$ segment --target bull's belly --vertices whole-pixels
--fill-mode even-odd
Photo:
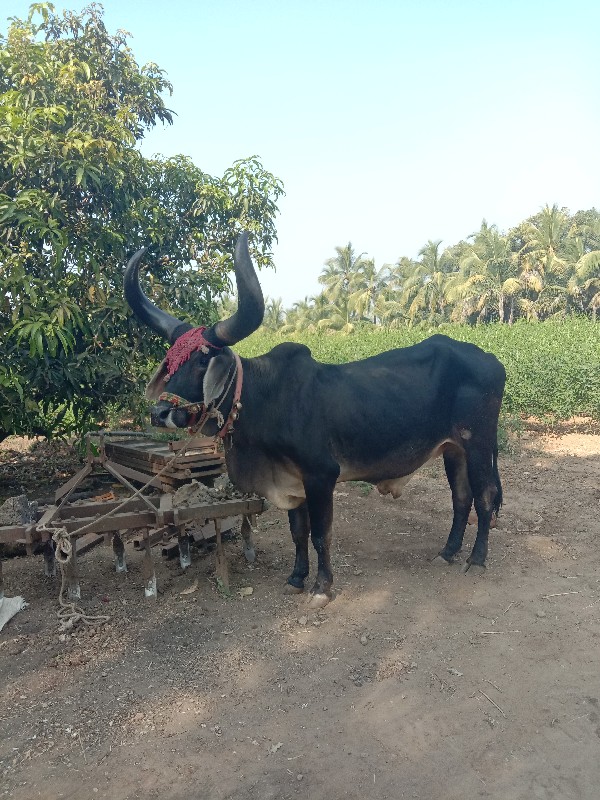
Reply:
[[[242,491],[255,493],[265,498],[282,510],[290,510],[298,507],[306,498],[305,490],[300,471],[291,463],[271,462],[266,459],[254,464],[253,469],[243,470],[232,469],[234,465],[229,465],[231,479]],[[373,483],[382,494],[391,494],[395,499],[417,470],[426,463],[440,456],[447,445],[454,442],[450,439],[446,439],[433,448],[426,451],[409,462],[391,458],[383,462],[375,462],[359,466],[340,461],[340,475],[337,482],[353,481],[358,480]]]
[[[391,457],[384,462],[376,462],[359,467],[342,464],[339,481],[361,480],[374,484],[382,495],[390,494],[397,499],[401,494],[403,489],[419,469],[424,465],[441,456],[447,445],[456,443],[451,439],[445,439],[433,448],[429,449],[408,461],[400,458],[396,459]]]

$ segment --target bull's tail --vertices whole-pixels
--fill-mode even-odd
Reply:
[[[503,502],[503,492],[498,467],[498,447],[496,442],[493,452],[492,465],[494,479],[497,491],[494,503],[494,512],[497,517]]]

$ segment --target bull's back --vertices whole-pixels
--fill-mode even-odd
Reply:
[[[503,367],[497,359],[474,345],[455,341],[445,336],[437,335],[414,346],[394,350],[360,361],[332,367],[323,366],[325,371],[321,378],[325,419],[323,429],[328,432],[331,446],[339,462],[345,464],[349,474],[364,471],[365,466],[376,473],[387,470],[397,475],[408,474],[437,453],[443,443],[453,440],[465,394],[487,403],[489,398],[499,408],[505,377]]]

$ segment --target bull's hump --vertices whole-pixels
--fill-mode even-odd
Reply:
[[[280,359],[287,361],[292,358],[303,358],[312,359],[312,354],[310,348],[303,344],[291,342],[285,342],[275,346],[268,354],[269,357]]]

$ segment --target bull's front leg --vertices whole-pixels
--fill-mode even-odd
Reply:
[[[287,581],[287,593],[298,593],[304,591],[304,582],[309,573],[308,543],[308,539],[310,532],[310,521],[306,502],[294,509],[288,511],[288,518],[290,527],[290,531],[296,548],[296,556],[293,570]]]
[[[309,604],[313,608],[319,608],[325,606],[332,598],[331,588],[333,581],[333,574],[331,569],[330,550],[332,534],[333,508],[333,491],[340,471],[337,466],[329,472],[313,475],[304,479],[307,506],[310,520],[312,542],[318,557],[318,568],[316,580],[311,590],[312,597]]]

